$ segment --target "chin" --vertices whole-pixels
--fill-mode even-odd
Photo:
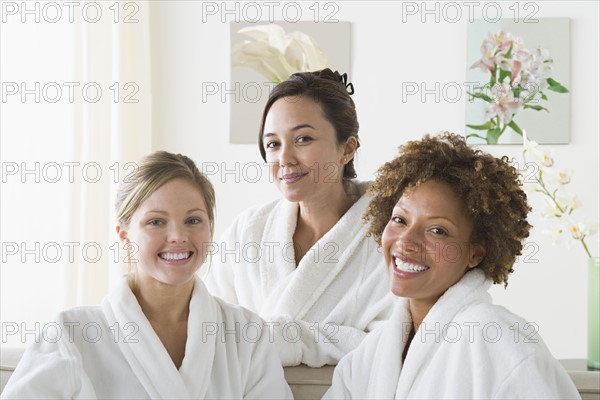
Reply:
[[[172,286],[181,286],[186,284],[193,280],[193,273],[191,276],[179,277],[166,277],[163,279],[158,280],[164,284]]]
[[[401,288],[394,287],[392,284],[391,291],[395,296],[400,297],[410,298],[410,296],[406,291]]]
[[[280,192],[285,200],[286,200],[290,202],[297,203],[302,201],[305,200],[305,196],[298,190],[288,190],[284,188],[280,187],[279,188]]]
[[[175,286],[185,285],[195,278],[194,276],[197,269],[193,270],[194,271],[189,270],[185,271],[170,271],[155,277],[156,280],[164,284]]]

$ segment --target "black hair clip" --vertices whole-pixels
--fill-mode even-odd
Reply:
[[[343,73],[340,78],[340,82],[343,83],[343,84],[347,90],[348,94],[350,95],[354,94],[354,88],[352,83],[348,83],[347,80],[348,80],[347,73]]]

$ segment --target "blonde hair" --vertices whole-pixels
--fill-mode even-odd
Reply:
[[[205,175],[200,171],[192,160],[184,155],[171,153],[164,151],[156,151],[142,158],[132,173],[128,174],[119,188],[116,201],[117,221],[124,226],[128,225],[134,213],[146,199],[162,186],[173,179],[182,178],[187,180],[198,187],[202,194],[207,207],[207,213],[209,218],[211,238],[214,232],[215,202],[215,192],[213,186]]]

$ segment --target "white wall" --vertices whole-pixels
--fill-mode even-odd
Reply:
[[[427,88],[466,81],[466,29],[468,10],[463,2],[456,2],[464,15],[455,23],[435,20],[435,15],[406,15],[400,2],[352,2],[319,3],[320,19],[334,11],[334,18],[352,23],[352,69],[350,77],[355,87],[362,145],[358,157],[359,179],[371,179],[378,166],[394,157],[396,147],[408,140],[441,130],[463,132],[465,123],[465,94],[457,103],[427,95],[424,102],[418,95],[403,99],[403,82],[425,83]],[[201,3],[192,1],[170,2],[151,1],[152,46],[153,148],[185,153],[202,165],[219,168],[211,178],[216,187],[218,203],[216,238],[242,210],[279,196],[264,170],[261,182],[250,182],[242,175],[246,167],[261,162],[256,145],[228,145],[229,104],[214,95],[203,101],[202,84],[208,82],[229,83],[229,21],[254,15],[244,14],[244,4],[238,3],[238,12],[225,14],[221,2],[210,2],[212,14],[204,12]],[[584,358],[586,349],[586,260],[580,248],[552,247],[537,227],[528,241],[540,246],[531,263],[518,262],[507,290],[499,287],[493,289],[494,300],[539,325],[541,335],[557,358]],[[567,146],[554,146],[557,164],[570,168],[575,172],[571,187],[580,197],[592,221],[598,222],[599,191],[598,187],[599,109],[598,88],[599,8],[596,2],[558,2],[537,2],[536,17],[571,17],[571,98],[572,104],[571,143]],[[74,62],[70,52],[74,29],[68,25],[60,32],[51,26],[42,24],[2,25],[2,80],[65,81],[76,79],[64,66]],[[2,162],[30,160],[60,161],[69,159],[68,138],[62,138],[64,121],[70,120],[71,108],[2,103]],[[61,222],[69,207],[61,202],[61,187],[47,184],[25,185],[2,183],[2,241],[61,242],[69,236]],[[43,286],[56,275],[58,266],[44,264],[28,267],[13,258],[1,264],[1,321],[44,321],[61,308],[58,298],[60,287]],[[486,146],[493,154],[520,158],[520,146]],[[315,2],[300,3],[303,19],[314,19]],[[510,2],[502,4],[503,15],[513,18]],[[276,3],[275,19],[282,19],[283,3]],[[599,255],[597,235],[590,246],[594,254]],[[481,17],[482,3],[476,3],[474,17]],[[522,3],[520,17],[533,10]],[[262,6],[263,20],[268,17],[268,8]],[[404,5],[421,7],[421,1]],[[233,11],[236,3],[228,3]],[[436,3],[428,3],[431,10]]]
[[[429,94],[423,102],[418,95],[402,99],[402,82],[425,82],[428,89],[454,82],[463,84],[466,74],[466,28],[468,9],[459,2],[464,17],[456,23],[435,22],[435,15],[425,15],[425,24],[419,15],[406,15],[406,22],[402,22],[402,4],[393,2],[337,2],[336,19],[352,22],[352,72],[350,76],[356,90],[354,97],[358,110],[362,146],[358,158],[359,179],[371,179],[378,166],[393,157],[397,146],[408,140],[419,138],[425,133],[446,130],[464,133],[465,117],[465,96],[453,103]],[[260,182],[253,183],[243,180],[244,165],[262,161],[255,145],[228,145],[228,103],[222,102],[219,96],[209,96],[202,102],[202,82],[229,83],[229,49],[228,22],[240,18],[253,18],[252,9],[231,5],[229,15],[216,3],[216,14],[204,13],[199,3],[181,2],[167,6],[155,1],[152,10],[154,33],[158,39],[152,46],[154,95],[153,148],[187,153],[199,163],[216,163],[231,171],[239,163],[239,183],[234,174],[211,176],[218,195],[217,236],[245,208],[268,201],[278,195],[265,172]],[[528,240],[540,248],[529,247],[530,263],[518,262],[507,289],[493,288],[494,300],[539,325],[539,331],[555,356],[561,358],[584,358],[586,353],[586,259],[580,248],[553,247],[537,228]],[[598,58],[598,4],[591,2],[562,2],[540,3],[535,17],[570,17],[572,30],[571,89],[572,108],[571,145],[555,147],[557,164],[570,168],[575,172],[571,189],[579,194],[589,214],[590,221],[598,221]],[[521,156],[521,147],[515,144],[485,148],[496,155]],[[303,18],[311,20],[314,16],[313,2],[302,3]],[[515,12],[507,8],[513,3],[503,3],[503,13],[511,19]],[[535,11],[522,5],[520,17]],[[597,235],[591,243],[594,254],[598,254]],[[336,10],[321,8],[321,16]],[[265,19],[269,16],[267,7],[261,9]],[[482,4],[473,16],[481,17]]]
[[[70,133],[73,128],[73,102],[69,101],[68,87],[63,83],[80,81],[75,73],[75,24],[63,23],[54,24],[35,20],[35,15],[27,15],[24,24],[19,14],[13,16],[7,15],[3,3],[2,11],[0,72],[2,84],[2,99],[0,105],[0,146],[2,165],[1,212],[2,267],[0,271],[1,299],[2,343],[21,344],[20,334],[10,335],[15,327],[20,331],[22,327],[34,331],[37,322],[40,326],[64,305],[60,285],[45,285],[56,279],[60,269],[70,267],[57,259],[57,249],[66,250],[62,243],[70,241],[65,222],[69,212],[68,193],[72,185],[67,175],[69,171],[63,163],[74,160]],[[53,104],[44,99],[54,100],[58,93],[49,90],[55,84],[62,88],[62,98]],[[73,181],[81,181],[81,165],[73,173]],[[22,88],[33,92],[22,98],[21,83],[26,85]],[[79,101],[82,90],[74,90],[75,96]],[[14,85],[18,85],[18,93],[11,95]],[[25,338],[32,341],[34,335],[28,334]],[[42,88],[46,85],[48,90],[44,96]],[[61,260],[69,259],[65,252]],[[37,81],[40,89],[35,91]]]

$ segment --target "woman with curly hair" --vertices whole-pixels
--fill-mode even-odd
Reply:
[[[378,178],[370,190],[374,197],[363,218],[371,222],[370,233],[383,250],[393,294],[398,296],[392,316],[384,327],[368,336],[357,349],[342,359],[336,368],[332,385],[325,398],[580,398],[577,390],[564,369],[552,356],[537,332],[536,327],[503,307],[492,304],[488,290],[493,283],[506,285],[516,257],[521,254],[522,242],[529,234],[527,198],[521,187],[517,170],[510,165],[506,156],[500,159],[469,147],[462,136],[447,133],[443,135],[410,142],[400,148],[400,156],[380,168]]]

